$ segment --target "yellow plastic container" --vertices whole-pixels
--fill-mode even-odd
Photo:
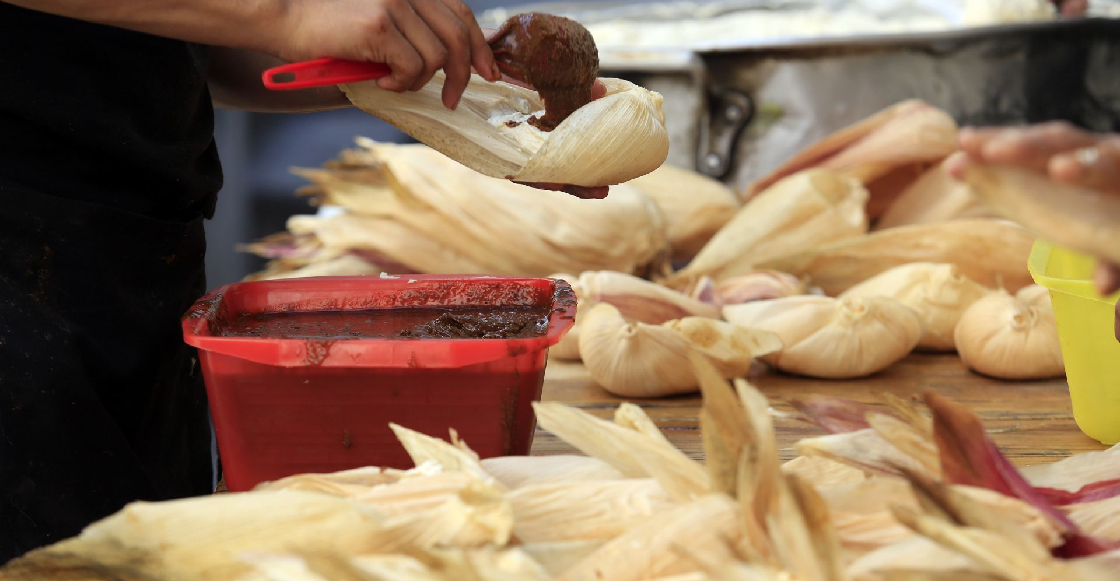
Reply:
[[[1115,333],[1115,307],[1120,294],[1103,298],[1095,289],[1092,278],[1096,262],[1093,258],[1038,240],[1034,244],[1029,260],[1029,269],[1036,283],[1048,289],[1052,300],[1075,420],[1085,434],[1105,444],[1111,445],[1120,442],[1120,344]]]

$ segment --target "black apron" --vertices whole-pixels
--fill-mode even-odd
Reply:
[[[205,83],[207,48],[39,13],[0,2],[0,223],[0,562],[79,533],[83,527],[135,500],[158,500],[212,493],[211,443],[206,400],[196,353],[183,343],[178,319],[205,290],[203,220],[211,216],[222,177],[213,138],[213,113]]]

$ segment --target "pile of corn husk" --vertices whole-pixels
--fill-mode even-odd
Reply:
[[[585,202],[560,192],[544,191],[485,176],[455,162],[423,145],[380,144],[361,139],[359,149],[344,152],[340,160],[322,169],[299,171],[315,185],[306,191],[320,203],[345,209],[343,213],[324,216],[295,216],[288,222],[288,233],[262,241],[249,249],[277,259],[259,278],[305,276],[300,270],[330,262],[340,266],[337,274],[367,274],[348,271],[361,260],[367,269],[395,273],[483,274],[518,276],[545,276],[556,271],[605,269],[640,273],[668,255],[667,227],[662,213],[647,196],[631,188],[616,185],[609,199]]]
[[[606,201],[585,201],[481,176],[423,147],[366,143],[327,168],[302,172],[316,184],[310,191],[320,203],[344,207],[346,213],[331,217],[293,216],[287,233],[261,241],[253,249],[275,259],[260,277],[397,272],[476,273],[558,277],[571,282],[580,302],[575,329],[551,352],[555,358],[584,361],[593,379],[609,391],[627,397],[660,396],[698,390],[694,377],[679,370],[689,351],[700,351],[727,379],[768,366],[784,372],[820,378],[855,378],[881,372],[916,350],[960,353],[962,364],[979,373],[1008,380],[1058,377],[1065,373],[1049,294],[1034,285],[1026,263],[1037,232],[1088,250],[1107,248],[1120,232],[1107,218],[1118,211],[1082,191],[1070,196],[1072,209],[1089,217],[1081,231],[1059,211],[1044,182],[1001,168],[974,168],[964,184],[946,176],[941,163],[957,151],[957,126],[948,114],[921,101],[909,99],[827,137],[746,189],[741,207],[721,184],[682,170],[667,167],[614,189]],[[669,257],[685,264],[675,272],[667,267]]]
[[[867,581],[890,580],[1081,581],[1113,579],[1120,570],[1120,485],[1120,448],[1076,456],[1052,465],[1017,472],[991,442],[978,418],[962,407],[933,394],[926,398],[929,413],[893,398],[883,408],[821,398],[795,402],[809,418],[835,433],[798,442],[798,458],[782,464],[767,399],[744,379],[728,384],[702,356],[689,359],[705,396],[699,420],[707,463],[695,461],[673,446],[640,407],[623,403],[610,421],[555,403],[536,404],[539,424],[587,456],[511,457],[482,460],[452,433],[450,443],[393,425],[416,467],[408,471],[367,468],[332,474],[300,475],[265,484],[250,492],[157,503],[135,503],[86,529],[81,535],[32,552],[0,568],[0,579],[38,580],[315,581],[447,580],[508,581],[661,579],[666,580]]]

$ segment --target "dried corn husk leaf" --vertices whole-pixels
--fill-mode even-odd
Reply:
[[[913,263],[896,267],[879,274],[845,291],[840,297],[883,297],[892,299],[914,310],[922,321],[923,332],[917,347],[932,350],[954,350],[953,333],[962,314],[970,306],[988,293],[988,289],[961,275],[958,267],[952,264]]]
[[[139,502],[128,505],[121,511],[88,527],[78,536],[30,553],[8,564],[3,571],[9,579],[51,579],[50,572],[62,570],[103,572],[107,578],[161,579],[172,573],[178,579],[233,579],[250,572],[250,566],[239,558],[245,552],[334,551],[352,554],[379,551],[386,545],[387,528],[383,516],[351,501],[320,494],[282,491],[221,495],[156,503]]]
[[[914,460],[922,466],[923,470],[922,474],[940,475],[940,464],[938,451],[931,434],[923,431],[904,421],[889,415],[878,413],[870,413],[867,418],[872,429],[893,446]]]
[[[752,184],[747,191],[749,196],[755,195],[783,177],[808,168],[824,168],[861,181],[871,193],[867,213],[873,218],[878,217],[902,191],[928,168],[956,150],[957,125],[948,114],[919,100],[906,100],[828,136],[800,152],[768,176]]]
[[[1106,450],[1082,453],[1048,464],[1023,467],[1019,471],[1033,486],[1075,493],[1090,484],[1115,479],[1120,473],[1120,444]]]
[[[697,380],[688,364],[689,350],[696,350],[715,363],[724,377],[736,377],[747,373],[755,356],[773,352],[780,347],[780,341],[774,333],[746,329],[713,319],[688,317],[659,325],[629,322],[613,305],[603,303],[597,305],[585,314],[581,327],[580,340],[581,357],[591,378],[609,392],[626,397],[653,397],[693,391],[697,389]]]
[[[725,307],[724,314],[728,321],[743,327],[774,332],[780,337],[783,346],[780,351],[763,357],[765,361],[784,371],[815,377],[830,378],[849,378],[865,376],[880,371],[909,354],[921,337],[922,327],[917,315],[911,309],[887,298],[848,298],[841,300],[825,297],[804,295]]]
[[[535,91],[501,82],[489,83],[474,74],[456,111],[445,108],[440,98],[445,77],[439,72],[419,91],[400,93],[379,89],[373,81],[340,86],[355,106],[390,123],[428,146],[474,170],[491,177],[526,182],[555,183],[589,186],[616,185],[649,173],[666,162],[669,145],[660,95],[620,79],[601,79],[606,88],[606,96],[581,107],[550,132],[545,132],[526,122],[528,117],[544,110],[543,103]],[[509,121],[522,121],[511,128]]]
[[[994,215],[975,195],[967,184],[955,179],[947,173],[941,165],[936,165],[928,170],[905,190],[897,198],[875,224],[877,230],[915,224],[924,224],[963,219],[990,218]]]
[[[302,221],[300,234],[313,234],[326,249],[362,250],[411,267],[414,272],[544,276],[556,272],[582,272],[588,270],[640,271],[653,261],[665,259],[668,243],[664,219],[656,205],[642,193],[625,185],[613,188],[609,198],[589,204],[564,193],[543,191],[478,174],[419,144],[380,144],[367,140],[359,140],[367,167],[357,168],[307,170],[298,172],[316,183],[330,202],[352,210],[345,214]],[[382,183],[373,182],[368,175],[375,170]],[[296,224],[289,224],[289,229],[296,233]]]
[[[827,243],[859,236],[867,231],[868,224],[864,208],[868,193],[855,180],[844,178],[825,170],[808,170],[781,180],[749,202],[720,230],[686,267],[669,278],[667,283],[675,288],[683,288],[700,277],[709,276],[717,281],[752,272],[757,265],[778,257],[805,251]]]
[[[585,456],[563,455],[550,456],[502,457],[482,459],[481,463],[486,472],[507,488],[514,489],[537,484],[590,481],[613,480],[626,478],[620,471],[597,458]]]
[[[515,520],[514,533],[521,542],[535,543],[569,541],[610,540],[662,513],[675,505],[661,486],[653,479],[627,479],[530,485],[511,492],[507,497],[513,510]]]
[[[1068,513],[1069,517],[1085,534],[1113,540],[1120,540],[1120,497],[1113,497],[1108,499],[1071,506]]]
[[[712,237],[723,226],[734,216],[740,205],[737,197],[731,189],[721,182],[696,172],[666,164],[646,175],[627,183],[651,198],[662,211],[668,224],[668,233],[674,260],[690,260]]]
[[[857,484],[866,480],[867,476],[863,471],[826,458],[813,456],[800,456],[783,464],[782,471],[787,474],[793,474],[804,480],[812,483],[820,490],[835,486]]]
[[[794,445],[797,454],[822,457],[846,464],[861,470],[884,475],[900,475],[899,468],[903,468],[920,473],[925,470],[921,463],[901,451],[872,429],[865,429],[852,432],[801,439]]]
[[[953,550],[944,547],[927,538],[919,536],[912,536],[904,540],[884,546],[859,557],[847,567],[846,572],[853,581],[883,581],[885,572],[903,569],[909,569],[932,573],[941,572],[978,572],[978,567],[971,559]]]
[[[1120,197],[1101,195],[1098,190],[1054,182],[1043,174],[1018,168],[991,166],[969,163],[964,178],[981,200],[1001,216],[1020,224],[1044,238],[1066,247],[1116,263],[1120,261]]]
[[[374,467],[365,467],[328,474],[301,474],[284,478],[271,482],[265,482],[254,487],[254,491],[282,491],[313,492],[341,497],[350,497],[366,491],[375,486],[399,482],[404,472]]]
[[[715,286],[715,302],[723,306],[792,296],[807,293],[808,285],[806,280],[782,272],[761,270],[738,276],[732,277],[724,280]]]
[[[410,457],[417,466],[430,462],[437,464],[447,471],[460,471],[482,480],[487,480],[491,477],[481,465],[478,455],[464,445],[457,446],[390,422],[390,427],[399,441],[404,446]]]
[[[707,495],[664,513],[657,521],[656,526],[639,527],[613,540],[559,577],[559,581],[635,581],[696,571],[696,566],[690,559],[676,551],[674,547],[685,546],[704,553],[704,557],[717,561],[728,561],[733,555],[727,543],[736,543],[740,535],[736,504],[726,495]]]
[[[962,316],[954,335],[957,348],[962,360],[970,369],[989,376],[1005,379],[1039,379],[1064,375],[1064,368],[1054,315],[1046,289],[1033,285],[1021,289],[1014,297],[1003,290],[994,292],[973,304]]]
[[[373,263],[358,255],[346,253],[330,257],[324,256],[313,262],[305,263],[300,263],[284,260],[275,260],[269,262],[264,270],[245,277],[244,281],[254,281],[334,276],[362,276],[375,275],[387,270],[384,266]]]
[[[557,577],[601,548],[605,543],[604,541],[595,540],[591,541],[570,541],[546,543],[529,543],[517,546],[531,557],[553,578]]]
[[[653,477],[675,500],[687,500],[708,490],[709,486],[707,475],[699,464],[685,456],[681,451],[661,440],[598,418],[580,410],[549,402],[540,402],[533,405],[540,426],[590,456],[596,457],[615,467],[627,477],[636,478]]]
[[[776,555],[784,568],[796,578],[826,581],[841,581],[845,578],[841,570],[840,549],[825,503],[811,486],[794,476],[779,477],[779,486],[767,520],[768,529],[771,535]]]
[[[906,226],[874,232],[867,236],[839,242],[800,254],[785,256],[760,263],[758,267],[775,269],[801,276],[807,276],[828,295],[838,295],[859,283],[894,267],[913,262],[949,263],[957,266],[961,275],[990,288],[1002,287],[1014,291],[1033,283],[1025,265],[1035,238],[1028,231],[1014,224],[992,220],[959,220],[947,222]]]

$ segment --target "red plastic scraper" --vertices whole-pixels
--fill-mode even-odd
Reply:
[[[382,63],[370,63],[328,58],[298,62],[272,68],[263,72],[262,79],[265,87],[271,90],[291,90],[341,84],[376,79],[386,76],[390,73],[389,67]]]

